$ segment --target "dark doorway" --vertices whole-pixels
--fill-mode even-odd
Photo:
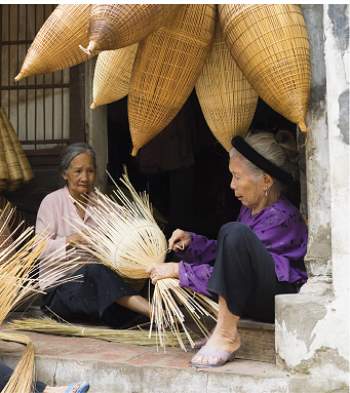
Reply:
[[[137,157],[131,157],[131,140],[129,130],[127,114],[127,97],[108,106],[108,121],[109,155],[108,170],[116,181],[121,175],[125,164],[127,167],[131,181],[138,190],[147,190],[156,212],[156,216],[168,237],[176,227],[196,232],[212,238],[216,237],[219,229],[223,224],[236,218],[239,212],[240,204],[234,196],[230,186],[231,176],[228,170],[228,154],[213,136],[204,119],[195,91],[193,91],[182,109],[170,124],[157,136],[139,151]],[[295,132],[295,126],[269,107],[263,101],[259,100],[255,116],[252,122],[252,127],[263,130],[276,130],[281,127]]]

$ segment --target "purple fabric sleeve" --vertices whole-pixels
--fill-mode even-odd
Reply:
[[[207,264],[214,261],[216,257],[217,245],[217,241],[208,239],[204,236],[193,233],[191,233],[191,242],[189,246],[183,251],[178,252],[175,254],[181,258],[181,259],[194,264],[199,265],[203,264]]]
[[[208,282],[211,275],[213,271],[213,266],[207,264],[195,265],[191,264],[181,261],[179,264],[179,278],[181,287],[189,288],[196,292],[209,296],[211,295],[208,291]]]

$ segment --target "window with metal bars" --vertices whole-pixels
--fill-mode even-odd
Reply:
[[[14,78],[20,69],[28,49],[37,32],[56,6],[49,4],[2,4],[0,8],[0,105],[8,115],[11,122],[15,129],[24,149],[29,150],[39,150],[63,145],[69,142],[70,135],[69,131],[71,110],[70,105],[71,93],[70,95],[71,79],[70,70],[68,69],[49,74],[29,77],[15,83]]]

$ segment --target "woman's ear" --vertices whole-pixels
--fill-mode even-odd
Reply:
[[[274,182],[273,178],[268,174],[266,173],[264,173],[264,184],[266,188],[266,189],[270,189],[272,186]]]

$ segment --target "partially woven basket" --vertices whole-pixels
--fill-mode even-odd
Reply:
[[[116,49],[131,45],[141,40],[164,24],[169,16],[174,13],[179,6],[177,5],[151,4],[96,4],[91,6],[91,16],[89,26],[89,45],[85,50],[89,55],[94,54],[98,51]]]
[[[79,49],[79,44],[87,45],[88,41],[88,25],[90,14],[90,4],[60,4],[55,9],[40,29],[35,38],[28,51],[20,72],[14,80],[18,81],[25,77],[37,74],[49,73],[76,65],[85,61],[89,58],[86,54]]]
[[[8,170],[6,159],[4,151],[4,147],[2,139],[2,133],[0,128],[0,191],[6,189],[8,179],[9,175]]]
[[[15,148],[10,137],[9,131],[4,120],[4,116],[0,115],[0,127],[1,139],[3,146],[4,156],[7,164],[8,172],[8,184],[7,188],[16,189],[19,185],[19,184],[23,182],[23,175],[17,154],[16,153]]]
[[[95,67],[93,83],[93,101],[90,107],[92,110],[98,106],[110,103],[118,100],[124,97],[128,94],[132,69],[134,62],[138,45],[134,43],[133,45],[123,48],[115,50],[101,52],[98,56]]]
[[[27,157],[24,151],[15,131],[6,114],[2,108],[0,108],[0,115],[7,130],[8,135],[10,139],[16,155],[22,172],[24,182],[29,182],[33,177],[33,172]]]
[[[255,112],[258,98],[257,94],[242,73],[233,59],[227,46],[222,36],[220,27],[217,23],[215,39],[210,54],[207,59],[196,84],[196,91],[202,111],[207,123],[213,134],[223,147],[228,151],[232,148],[231,141],[232,137],[239,135],[244,136],[247,132]]]
[[[175,18],[169,19],[168,24],[150,35],[140,43],[133,69],[128,98],[128,111],[130,130],[133,146],[132,155],[136,155],[139,149],[165,128],[176,115],[183,105],[194,87],[209,51],[214,34],[215,16],[215,5],[199,4],[189,4],[181,7]]]
[[[286,4],[220,4],[219,9],[219,17],[224,36],[232,55],[245,76],[261,98],[272,108],[292,122],[297,123],[301,131],[307,131],[305,120],[308,106],[310,91],[310,62],[309,43],[307,30],[302,12],[298,5]]]

